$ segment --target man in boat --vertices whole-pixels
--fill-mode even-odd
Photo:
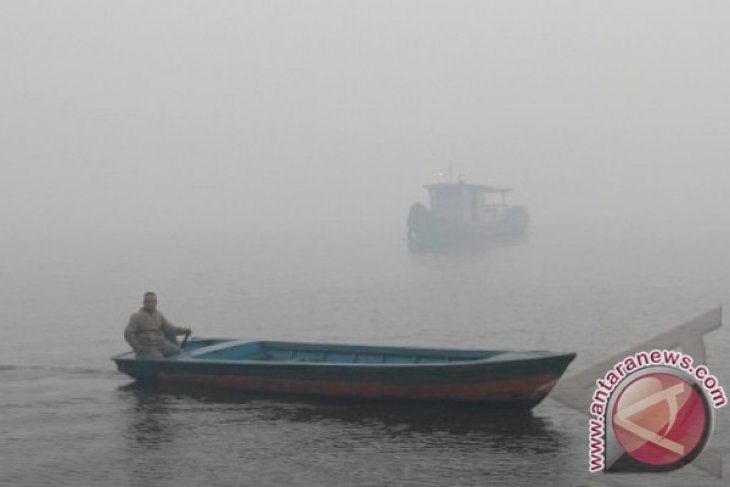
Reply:
[[[157,295],[153,292],[146,292],[143,298],[143,307],[138,311],[132,314],[124,333],[124,338],[130,345],[138,357],[153,358],[162,358],[179,354],[182,350],[177,344],[176,335],[183,335],[189,336],[191,332],[190,328],[179,327],[170,322],[161,312],[157,311]]]

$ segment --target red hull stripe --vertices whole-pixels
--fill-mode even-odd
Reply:
[[[545,397],[557,382],[561,375],[549,373],[511,378],[505,380],[449,384],[396,384],[380,382],[352,382],[331,380],[277,379],[235,375],[170,374],[160,373],[157,377],[163,382],[217,387],[242,391],[325,396],[339,398],[390,399],[413,400],[441,400],[475,402],[505,402],[519,400],[525,400],[537,403]]]

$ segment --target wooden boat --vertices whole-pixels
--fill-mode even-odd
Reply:
[[[414,203],[410,208],[407,220],[407,233],[409,244],[415,247],[422,246],[436,246],[483,243],[503,237],[518,237],[524,235],[529,221],[529,215],[525,206],[507,205],[506,196],[512,189],[473,184],[468,184],[460,180],[456,182],[446,182],[426,185],[429,195],[430,208],[421,203]],[[488,198],[498,194],[498,198]]]
[[[182,354],[166,359],[137,358],[132,352],[113,357],[119,370],[138,380],[214,387],[268,394],[288,394],[356,399],[407,401],[426,401],[442,403],[471,403],[499,407],[532,408],[546,396],[575,357],[575,353],[555,353],[543,351],[519,352],[488,350],[464,350],[267,341],[246,341],[215,339],[193,339],[186,345]]]

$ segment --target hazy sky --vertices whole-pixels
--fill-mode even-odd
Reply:
[[[307,225],[327,227],[351,221],[358,225],[402,225],[410,203],[426,196],[421,186],[450,165],[470,181],[515,187],[513,201],[528,203],[535,220],[549,223],[573,214],[623,217],[679,214],[683,219],[706,215],[730,217],[730,96],[730,3],[719,1],[457,1],[310,1],[221,1],[56,1],[4,0],[0,5],[0,216],[4,232],[39,234],[199,230]]]

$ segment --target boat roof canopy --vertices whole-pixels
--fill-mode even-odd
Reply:
[[[436,183],[423,185],[424,187],[430,191],[445,192],[457,190],[464,190],[475,191],[485,193],[500,193],[504,194],[513,191],[509,188],[494,187],[492,186],[473,184],[465,183],[462,181],[458,182],[450,183]]]

